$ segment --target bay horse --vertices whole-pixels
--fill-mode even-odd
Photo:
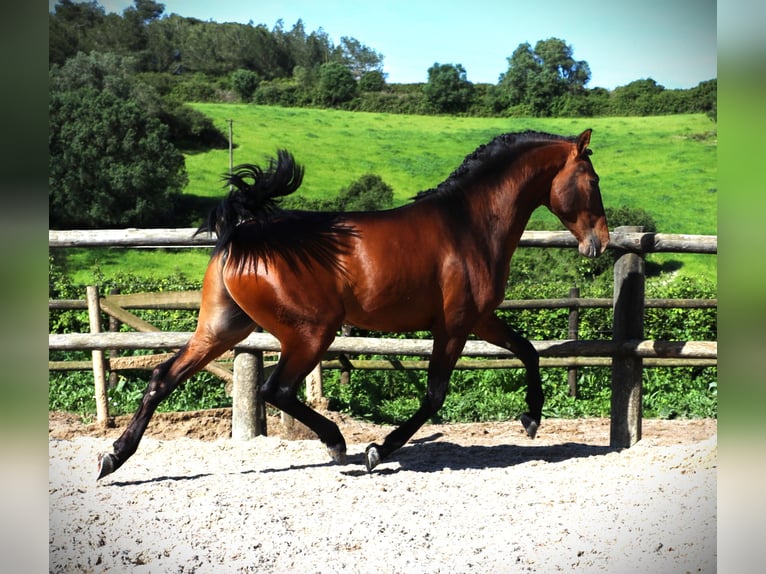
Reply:
[[[344,323],[365,329],[389,332],[431,331],[434,340],[427,376],[427,391],[417,411],[379,444],[368,445],[364,459],[368,471],[390,456],[441,408],[447,393],[450,376],[468,338],[471,334],[513,352],[525,364],[528,410],[519,418],[528,435],[533,439],[541,422],[544,399],[537,352],[531,343],[494,314],[503,298],[513,252],[534,209],[544,204],[578,240],[580,255],[595,258],[607,248],[609,236],[597,175],[591,162],[589,145],[592,129],[572,138],[530,131],[499,135],[467,156],[460,166],[436,188],[421,192],[405,205],[384,211],[335,213],[283,210],[277,201],[300,187],[304,172],[289,152],[280,149],[265,170],[255,165],[241,165],[225,179],[232,189],[197,232],[216,232],[217,241],[204,277],[197,327],[188,343],[167,361],[155,368],[138,410],[121,436],[113,444],[113,452],[99,455],[98,479],[122,466],[134,452],[158,404],[180,384],[260,326],[280,341],[281,355],[275,368],[262,387],[263,399],[310,427],[326,446],[333,461],[345,463],[346,443],[337,425],[296,398],[298,386],[320,360]]]

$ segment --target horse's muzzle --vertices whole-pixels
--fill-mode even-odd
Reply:
[[[593,258],[598,256],[606,249],[606,245],[603,245],[599,238],[595,233],[591,232],[584,241],[581,241],[578,246],[579,253],[584,257]]]

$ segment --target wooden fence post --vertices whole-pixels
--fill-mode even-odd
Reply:
[[[104,351],[100,350],[92,350],[92,365],[94,380],[95,397],[97,416],[97,422],[105,427],[110,426],[108,411],[108,403],[106,389],[106,381],[104,363]],[[89,323],[91,333],[101,333],[100,315],[99,294],[97,286],[86,286],[86,298],[88,307]]]
[[[628,448],[641,439],[643,362],[640,357],[626,356],[614,356],[612,370],[610,446],[614,448]],[[613,338],[616,343],[632,339],[643,339],[644,327],[645,267],[644,255],[616,248],[614,269]],[[615,233],[642,232],[644,227],[633,226],[625,226],[614,229]]]
[[[347,355],[341,353],[338,358],[344,366],[341,370],[339,383],[342,385],[346,385],[350,384],[351,370],[351,363]],[[341,335],[345,337],[351,336],[352,332],[352,327],[347,324],[343,324],[341,328]]]
[[[119,332],[120,330],[121,322],[116,318],[110,315],[108,316],[109,324],[109,332]],[[110,370],[107,385],[109,389],[113,389],[117,386],[118,380],[118,374],[116,370]],[[118,350],[108,350],[108,356],[110,359],[119,355]],[[117,295],[121,292],[119,288],[114,288],[110,291],[110,295]]]
[[[306,378],[306,403],[313,408],[325,409],[327,401],[324,398],[323,393],[322,370],[321,362],[319,362]]]
[[[579,307],[574,305],[569,308],[568,331],[568,338],[572,340],[578,340],[579,320]],[[577,367],[570,367],[566,370],[568,371],[568,380],[569,396],[573,397],[577,397]],[[580,294],[579,288],[575,287],[570,289],[569,296],[571,298],[579,298]]]
[[[263,352],[235,351],[234,360],[234,379],[232,389],[232,439],[239,440],[249,440],[257,436],[267,435],[265,407],[260,391],[263,380]]]

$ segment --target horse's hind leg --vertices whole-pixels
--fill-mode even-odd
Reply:
[[[474,334],[488,342],[510,350],[523,362],[526,368],[527,392],[525,397],[529,410],[520,417],[522,423],[529,437],[534,438],[541,422],[544,399],[539,368],[539,354],[528,340],[514,330],[501,319],[493,314],[479,324],[474,330]]]
[[[197,328],[189,342],[172,357],[155,368],[140,405],[126,429],[113,444],[113,452],[104,454],[99,457],[98,475],[99,479],[115,471],[135,452],[157,406],[182,382],[201,370],[204,366],[243,339],[252,331],[255,325],[251,319],[229,299],[225,292],[215,288],[217,284],[209,285],[206,278],[206,290],[203,286],[203,296]]]

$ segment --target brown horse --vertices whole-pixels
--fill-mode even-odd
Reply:
[[[297,399],[298,385],[323,356],[343,323],[380,331],[397,332],[428,330],[434,335],[425,396],[414,415],[386,437],[382,445],[368,445],[364,459],[369,471],[403,445],[444,403],[450,376],[470,334],[516,353],[527,369],[527,411],[520,418],[529,436],[534,437],[541,420],[544,398],[540,379],[538,355],[532,344],[493,313],[503,298],[512,254],[534,209],[546,205],[578,239],[580,254],[593,258],[604,251],[610,239],[597,177],[589,157],[590,129],[573,138],[530,132],[501,135],[474,151],[450,177],[434,189],[419,193],[410,204],[386,211],[345,213],[288,211],[280,209],[275,200],[298,189],[304,172],[287,152],[281,150],[265,171],[254,165],[241,166],[226,180],[234,188],[199,231],[216,232],[218,239],[204,278],[198,324],[190,341],[170,359],[155,369],[139,409],[110,452],[99,456],[99,479],[117,469],[134,453],[157,405],[181,383],[260,326],[281,341],[281,358],[262,388],[262,398],[312,428],[336,462],[345,462],[346,444],[338,426]]]

